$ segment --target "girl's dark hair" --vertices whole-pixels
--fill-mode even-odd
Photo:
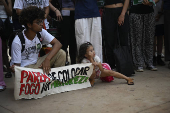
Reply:
[[[91,46],[93,45],[89,42],[85,42],[87,43],[84,43],[80,46],[79,51],[78,59],[78,63],[82,63],[81,62],[85,57],[86,51],[90,45]]]
[[[44,20],[45,18],[45,14],[44,10],[35,6],[29,6],[29,7],[22,9],[21,13],[19,17],[19,22],[27,28],[28,28],[27,23],[33,24],[33,21],[37,19],[41,19]]]

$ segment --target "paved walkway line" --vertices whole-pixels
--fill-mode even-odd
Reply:
[[[155,109],[156,110],[160,109],[162,108],[160,107],[165,105],[166,107],[166,104],[169,104],[168,107],[170,104],[170,101],[167,101],[167,102],[154,106],[143,110],[136,113],[144,113],[146,111],[150,111],[148,110]],[[170,109],[169,106],[168,109]]]
[[[3,113],[16,113],[12,111],[0,105],[0,112]]]

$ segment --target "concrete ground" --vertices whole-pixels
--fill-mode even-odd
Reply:
[[[99,81],[101,80],[96,80],[96,83],[94,87],[73,91],[62,93],[50,95],[37,100],[33,99],[29,100],[21,99],[23,100],[14,100],[14,91],[13,78],[4,78],[7,86],[7,90],[0,92],[0,113],[170,113],[170,69],[167,68],[167,66],[161,67],[158,66],[158,71],[154,71],[146,70],[143,72],[136,72],[135,76],[133,76],[135,85],[127,85],[125,80],[120,79],[116,79],[110,83],[106,83]]]

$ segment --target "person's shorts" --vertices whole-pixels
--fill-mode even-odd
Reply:
[[[109,64],[105,63],[102,63],[103,68],[107,70],[111,70],[111,66],[110,68]]]
[[[107,70],[111,70],[111,66],[110,68],[109,64],[105,63],[102,63],[102,67]],[[99,69],[96,73],[96,77],[94,78],[98,79],[100,77],[101,71]]]
[[[164,34],[164,24],[159,24],[161,25],[156,25],[155,32],[155,36],[163,36]]]

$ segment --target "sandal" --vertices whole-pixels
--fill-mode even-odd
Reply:
[[[134,85],[133,79],[134,80],[133,78],[129,78],[129,80],[127,80],[127,84],[130,85]]]
[[[5,78],[11,78],[12,77],[12,73],[11,72],[7,72],[5,75]]]
[[[0,92],[4,91],[6,88],[5,86],[0,86]]]

